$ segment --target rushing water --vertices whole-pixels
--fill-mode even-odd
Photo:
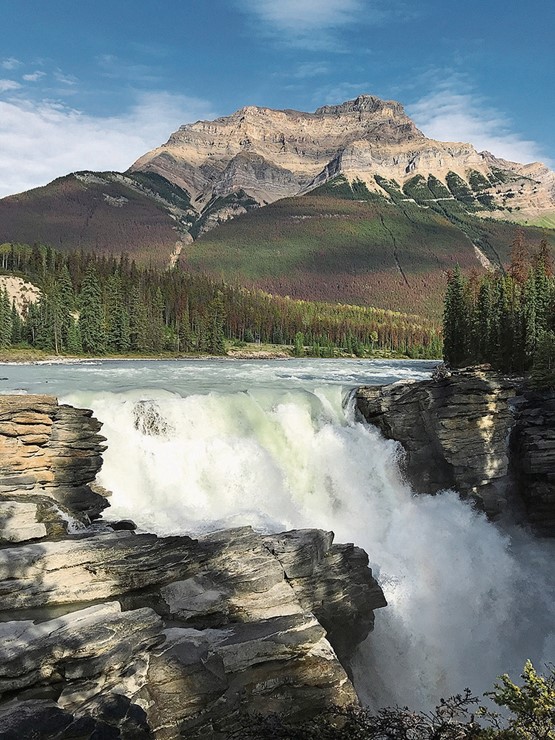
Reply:
[[[365,548],[390,605],[377,613],[376,629],[359,651],[355,671],[358,690],[372,705],[399,703],[425,708],[442,696],[470,687],[477,693],[490,687],[496,675],[507,670],[516,676],[529,656],[539,668],[555,658],[555,586],[553,582],[554,543],[535,539],[516,527],[497,528],[450,491],[434,497],[415,495],[398,475],[398,445],[383,439],[375,429],[357,420],[348,393],[354,386],[428,377],[434,363],[369,361],[225,361],[113,362],[65,365],[4,366],[0,368],[2,392],[50,392],[75,405],[90,407],[104,424],[103,433],[109,441],[99,482],[114,492],[108,516],[133,518],[142,529],[162,534],[195,533],[247,523],[266,532],[307,526],[334,530],[338,541],[352,541]]]

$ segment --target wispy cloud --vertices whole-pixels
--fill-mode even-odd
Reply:
[[[413,18],[421,12],[405,0],[235,0],[236,4],[257,21],[257,30],[264,35],[272,37],[280,45],[293,46],[315,51],[347,51],[346,46],[341,41],[341,33],[356,24],[371,26],[395,20],[405,21]]]
[[[321,87],[313,91],[312,99],[315,105],[319,107],[323,105],[335,105],[357,97],[362,94],[373,93],[368,84],[369,83],[361,81],[362,82],[344,82]]]
[[[0,62],[0,67],[7,70],[13,70],[17,68],[22,65],[21,61],[13,57],[8,58],[4,59]]]
[[[479,151],[486,150],[499,157],[513,161],[525,163],[540,160],[551,166],[553,162],[548,158],[537,143],[523,136],[514,129],[514,123],[508,115],[496,109],[481,95],[475,92],[465,75],[446,73],[441,81],[436,82],[431,91],[411,105],[407,106],[407,111],[417,125],[428,137],[444,141],[458,141],[472,143]]]
[[[288,73],[287,76],[293,78],[302,80],[330,74],[330,69],[329,65],[323,62],[316,62],[314,63],[303,63],[298,65],[292,73]]]
[[[35,102],[13,98],[0,101],[0,197],[49,182],[56,177],[81,169],[104,170],[125,170],[136,159],[150,149],[166,141],[170,133],[184,123],[202,118],[213,118],[216,114],[210,103],[204,100],[162,92],[140,95],[129,110],[118,116],[95,117],[52,101]]]
[[[78,83],[78,78],[73,75],[67,74],[58,69],[54,71],[54,76],[53,74],[55,80],[63,85],[73,86]]]
[[[46,75],[46,73],[42,71],[35,71],[35,72],[23,75],[22,78],[25,81],[31,82],[35,82],[39,80]]]
[[[16,81],[7,79],[0,79],[0,93],[2,93],[19,89],[22,85]]]
[[[301,47],[314,50],[339,50],[336,38],[337,32],[362,19],[367,23],[382,21],[387,13],[380,7],[383,0],[237,0],[239,6],[252,15],[261,26],[262,32],[271,36],[281,44]]]

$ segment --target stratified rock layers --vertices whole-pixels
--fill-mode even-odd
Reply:
[[[508,470],[508,439],[513,420],[508,402],[515,394],[513,386],[492,373],[463,372],[438,380],[395,384],[388,386],[359,388],[356,398],[357,407],[367,421],[377,426],[387,438],[400,441],[406,452],[402,467],[407,478],[418,492],[435,493],[439,490],[453,488],[465,495],[472,495],[483,500],[485,508],[491,513],[498,513],[503,505],[495,485],[506,478]]]
[[[373,609],[386,605],[384,597],[369,568],[367,554],[352,545],[333,545],[333,533],[307,530],[264,536],[245,528],[218,532],[196,540],[186,536],[165,538],[114,529],[102,522],[88,523],[108,503],[88,486],[101,464],[102,438],[98,434],[100,425],[89,412],[57,405],[55,398],[44,396],[0,396],[0,523],[3,541],[0,557],[0,738],[122,737],[129,738],[225,737],[240,721],[241,713],[282,713],[293,718],[317,713],[327,706],[356,704],[357,698],[344,666],[356,646],[373,627]]]
[[[477,368],[469,368],[429,381],[398,383],[387,386],[363,387],[356,391],[356,405],[363,417],[370,423],[378,427],[385,437],[401,442],[404,452],[400,467],[416,492],[433,494],[445,489],[453,489],[476,500],[493,517],[508,510],[519,518],[519,509],[525,509],[525,519],[539,534],[555,536],[555,396],[550,392],[537,393],[526,391],[518,397],[516,385],[493,372]]]
[[[167,143],[145,154],[131,167],[130,172],[157,173],[187,191],[195,205],[221,214],[214,222],[205,222],[202,231],[226,218],[242,213],[245,209],[228,198],[225,204],[218,204],[217,200],[235,193],[245,193],[261,205],[286,197],[304,193],[340,174],[351,180],[362,180],[372,189],[385,194],[374,176],[396,181],[400,186],[417,175],[437,177],[444,185],[450,176],[460,177],[464,186],[474,178],[478,178],[481,196],[486,195],[499,207],[509,198],[512,207],[524,212],[552,211],[555,207],[555,174],[540,163],[523,165],[496,158],[488,152],[478,152],[470,143],[440,142],[427,138],[407,115],[400,103],[381,99],[371,95],[361,95],[355,99],[338,105],[320,107],[314,113],[247,106],[226,117],[184,125],[171,135]]]

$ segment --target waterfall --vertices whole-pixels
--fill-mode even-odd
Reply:
[[[365,548],[390,606],[376,613],[376,629],[356,655],[355,684],[363,699],[373,707],[399,703],[423,709],[435,704],[440,697],[462,691],[467,685],[477,694],[491,687],[496,676],[506,671],[517,677],[527,657],[540,668],[555,656],[555,586],[552,578],[555,543],[535,540],[518,528],[499,529],[450,490],[434,497],[416,495],[402,479],[397,465],[401,448],[358,419],[339,385],[307,387],[270,387],[181,395],[163,389],[73,392],[64,399],[72,404],[90,407],[101,421],[108,441],[100,483],[113,492],[108,518],[133,518],[141,529],[161,534],[200,533],[216,528],[249,524],[265,532],[312,526],[335,531],[337,541],[351,541]]]

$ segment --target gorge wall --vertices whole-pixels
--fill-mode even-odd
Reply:
[[[226,737],[241,724],[243,713],[279,713],[292,718],[309,716],[331,705],[357,704],[357,696],[347,674],[351,653],[373,628],[373,610],[386,605],[383,595],[369,568],[366,553],[352,545],[334,544],[332,532],[301,530],[264,536],[247,527],[217,532],[198,539],[183,536],[160,538],[150,534],[135,534],[132,522],[111,522],[97,518],[108,505],[104,491],[94,489],[93,480],[102,463],[103,439],[99,434],[100,425],[88,411],[58,405],[52,396],[0,396],[0,738],[120,737],[125,738]]]
[[[555,395],[551,393],[535,393],[519,389],[516,383],[484,368],[470,368],[437,375],[432,380],[359,388],[356,393],[356,408],[368,422],[378,427],[385,437],[400,442],[404,450],[401,466],[406,477],[416,492],[433,494],[441,490],[453,489],[474,500],[491,516],[495,517],[507,511],[531,524],[539,534],[555,536]]]

